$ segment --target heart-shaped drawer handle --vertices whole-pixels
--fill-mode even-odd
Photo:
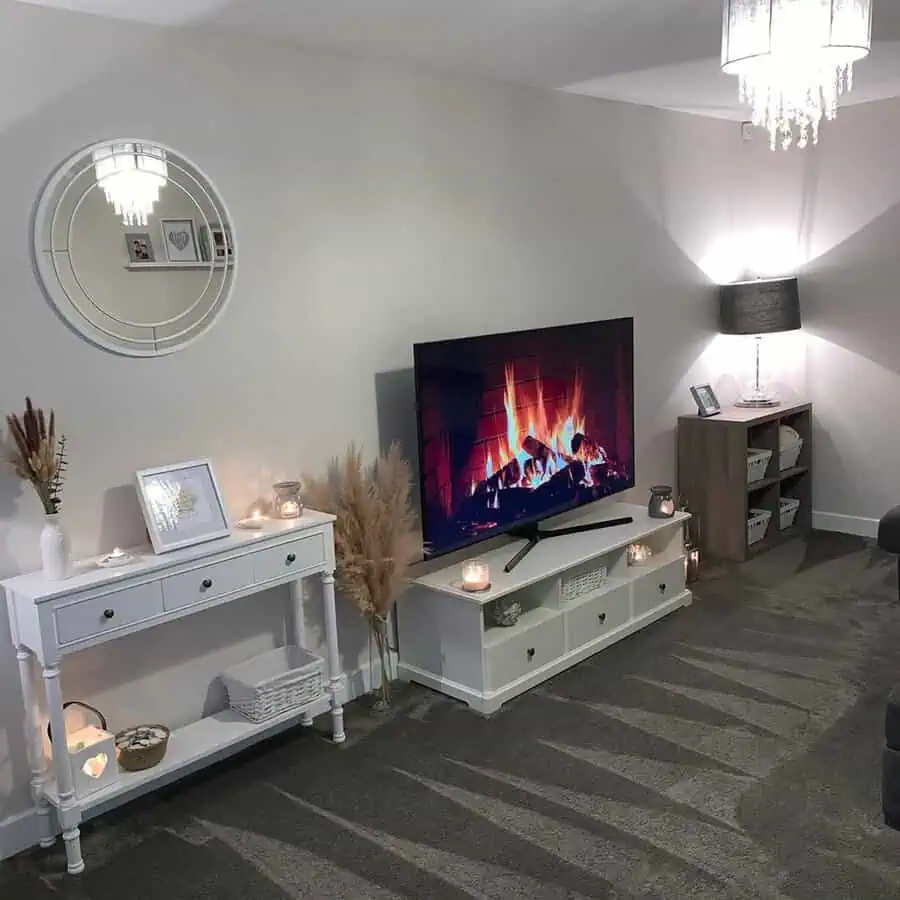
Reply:
[[[526,653],[529,661],[533,659],[535,654],[535,648],[532,647],[527,649]]]
[[[666,583],[661,583],[658,585],[658,589],[660,593],[665,593],[667,587]]]
[[[293,552],[286,555],[285,564],[290,565],[296,561],[296,556]]]
[[[601,624],[605,623],[607,618],[607,613],[603,612],[598,615],[598,619]]]
[[[213,584],[212,579],[207,578],[202,581],[202,589],[207,590],[211,588]]]
[[[115,613],[113,609],[105,609],[103,613],[104,618],[108,620],[114,618]]]

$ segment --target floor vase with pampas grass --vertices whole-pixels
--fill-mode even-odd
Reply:
[[[43,508],[45,519],[40,538],[40,549],[44,574],[48,580],[62,580],[70,575],[71,565],[70,543],[59,517],[62,490],[67,464],[65,435],[56,436],[55,413],[51,410],[47,417],[42,409],[34,407],[29,397],[25,399],[26,408],[21,416],[14,414],[6,416],[9,433],[8,459],[16,474],[33,486]]]
[[[352,443],[342,457],[333,459],[324,477],[305,476],[304,481],[305,501],[309,506],[335,515],[336,579],[342,594],[354,603],[368,622],[372,639],[378,654],[381,674],[377,706],[383,708],[391,704],[390,613],[397,598],[405,588],[410,565],[422,559],[422,544],[411,500],[411,470],[397,443],[371,464],[365,464],[360,450]]]

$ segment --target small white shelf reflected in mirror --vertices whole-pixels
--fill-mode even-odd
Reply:
[[[234,260],[229,260],[227,263],[219,262],[210,263],[201,261],[197,262],[193,261],[161,262],[135,262],[127,264],[123,267],[131,271],[152,270],[207,270],[211,268],[215,269],[232,268],[234,264]]]

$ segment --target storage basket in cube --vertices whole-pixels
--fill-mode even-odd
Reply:
[[[747,450],[747,461],[748,483],[749,484],[762,480],[764,477],[774,451],[769,450],[753,449],[752,448]]]
[[[299,710],[321,698],[324,693],[324,660],[303,648],[290,645],[266,652],[229,668],[221,676],[227,691],[230,706],[254,723],[260,723],[294,710]]]
[[[779,467],[780,471],[792,468],[796,466],[804,443],[798,432],[793,428],[787,425],[780,425],[779,430]]]
[[[779,526],[780,530],[785,530],[789,528],[794,524],[800,505],[800,501],[793,498],[780,498],[779,503],[780,521]]]
[[[563,575],[560,581],[560,605],[567,605],[602,588],[607,582],[608,569],[606,565],[598,564],[588,569],[584,569],[576,573]]]
[[[762,540],[765,536],[767,529],[772,517],[772,512],[760,509],[750,509],[748,512],[748,545],[752,545]]]

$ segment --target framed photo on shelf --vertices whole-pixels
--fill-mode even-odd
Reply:
[[[230,228],[219,223],[214,222],[199,227],[199,242],[202,261],[224,262],[234,260],[234,245]]]
[[[721,412],[721,406],[710,384],[691,386],[690,391],[697,405],[698,411],[698,415],[702,417],[709,417],[717,415]]]
[[[126,232],[124,236],[125,241],[130,263],[138,263],[155,262],[155,257],[153,246],[149,233],[145,232]]]
[[[223,499],[210,460],[198,460],[135,472],[137,493],[154,552],[159,554],[228,536],[231,532]]]
[[[198,262],[198,253],[193,220],[189,218],[182,218],[178,219],[161,219],[161,226],[166,255],[166,259],[170,262]]]

